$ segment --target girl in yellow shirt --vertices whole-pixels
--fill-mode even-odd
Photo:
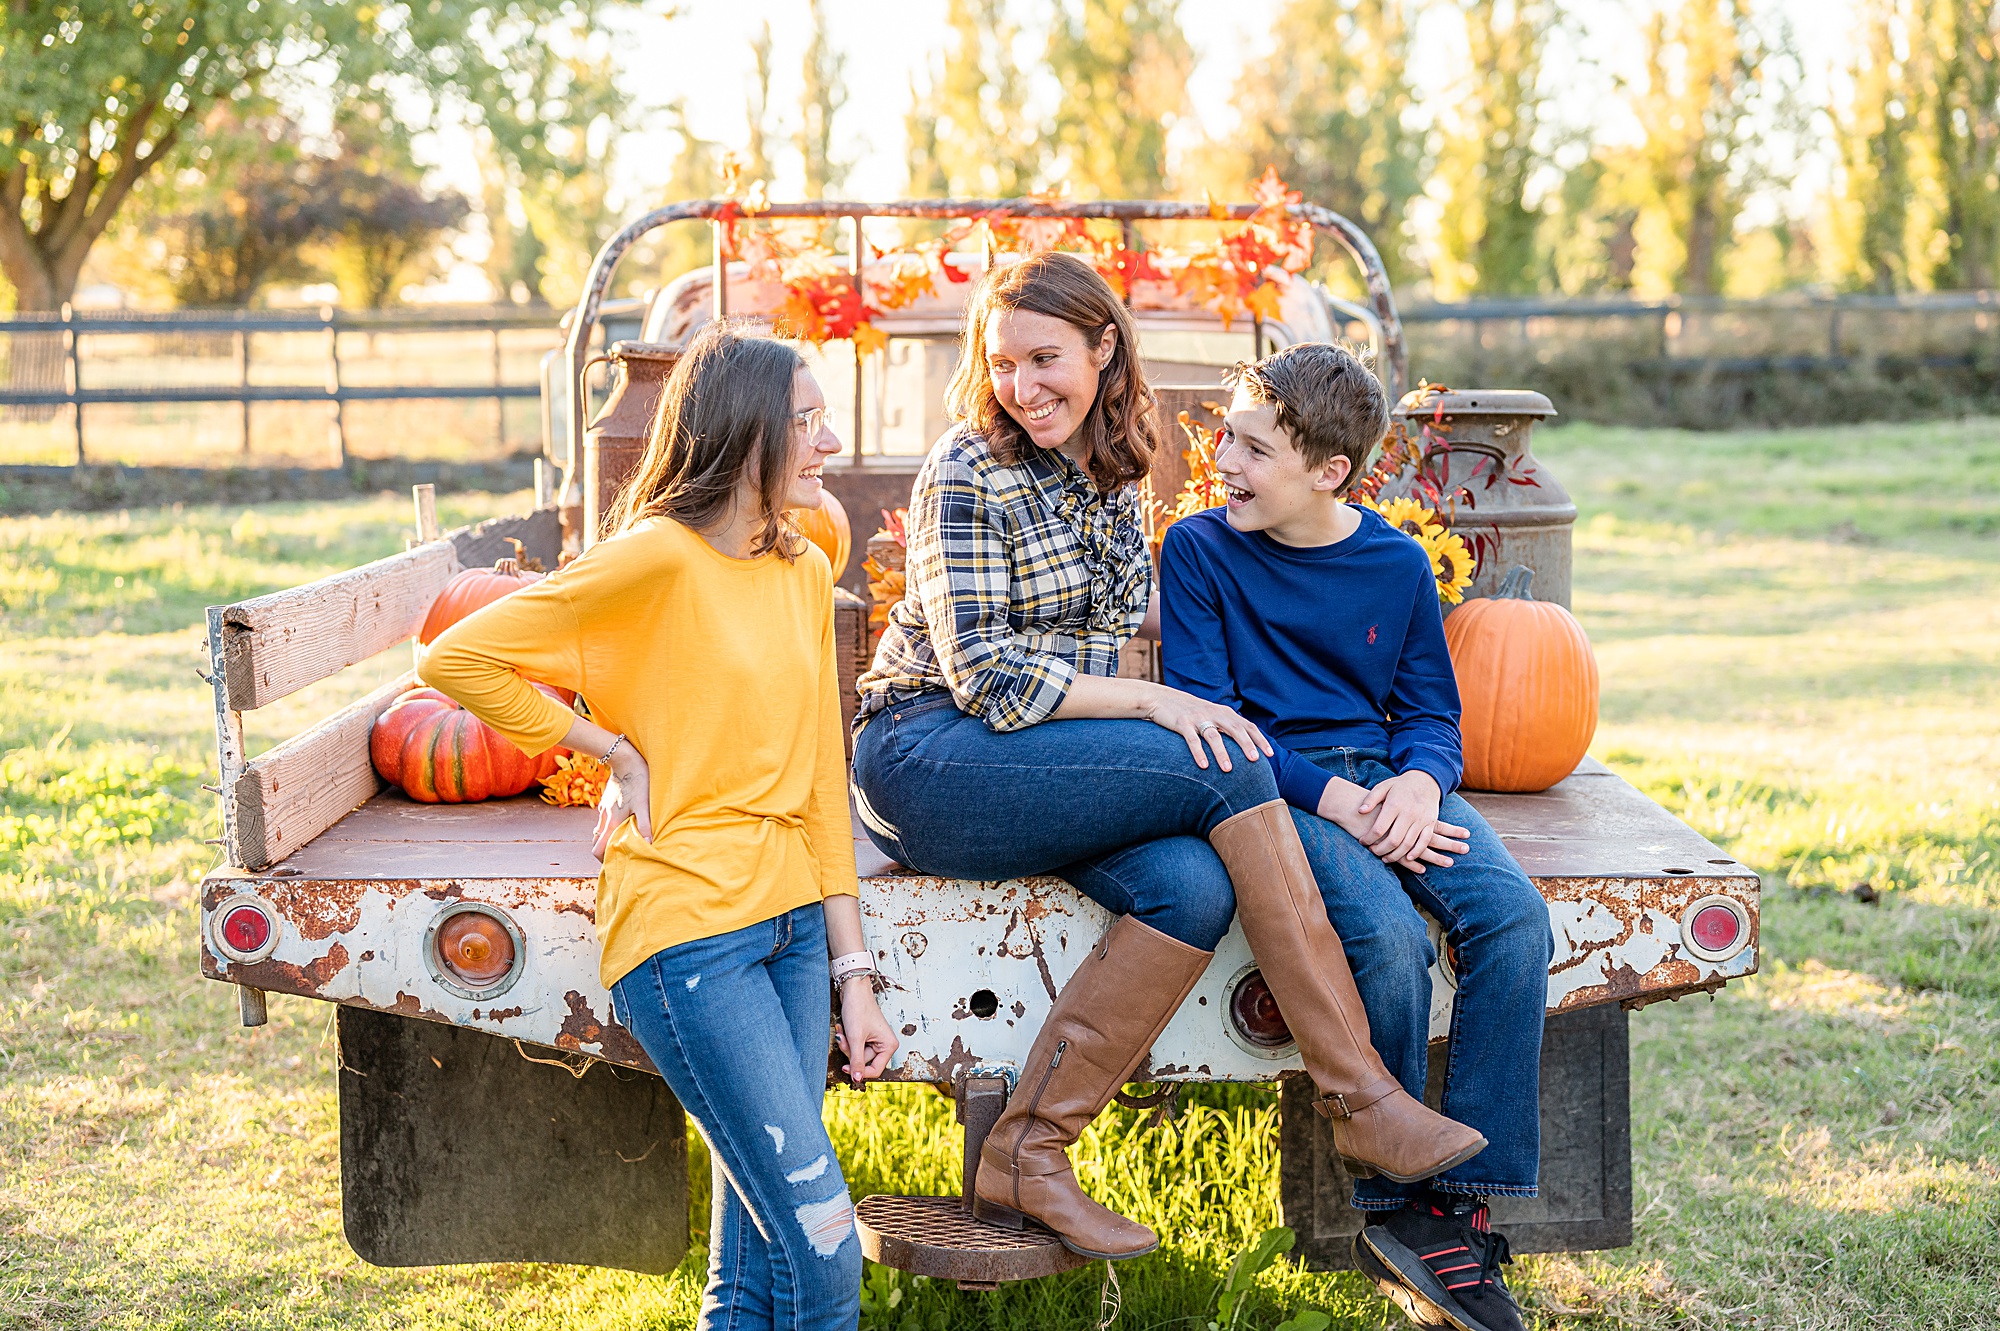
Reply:
[[[716,325],[694,338],[669,378],[644,456],[613,511],[614,533],[563,570],[464,619],[431,645],[421,675],[529,753],[559,744],[610,762],[594,849],[603,862],[595,917],[616,1015],[638,1038],[710,1145],[714,1165],[709,1274],[700,1327],[850,1329],[857,1321],[861,1259],[843,1174],[821,1121],[830,1023],[829,970],[840,988],[845,1072],[857,1082],[883,1073],[898,1043],[878,1008],[860,922],[835,663],[831,567],[782,514],[822,505],[821,464],[839,449],[818,384],[791,347]],[[526,677],[583,693],[595,720],[583,719],[528,685]]]

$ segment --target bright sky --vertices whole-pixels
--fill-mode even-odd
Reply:
[[[677,140],[665,127],[664,107],[683,99],[696,134],[739,148],[746,134],[746,100],[754,80],[750,42],[767,19],[774,35],[772,104],[778,121],[774,197],[799,197],[802,180],[788,137],[796,127],[803,55],[810,33],[806,0],[686,0],[678,17],[661,17],[662,0],[652,0],[651,13],[618,15],[604,38],[618,54],[625,86],[648,120],[622,147],[618,185],[630,212],[655,202]],[[846,56],[847,104],[836,119],[836,152],[855,163],[842,196],[866,199],[899,198],[905,189],[904,124],[913,77],[919,79],[948,41],[944,0],[825,0],[832,40]],[[1548,58],[1562,121],[1606,140],[1634,140],[1640,134],[1619,93],[1618,79],[1642,79],[1643,27],[1654,6],[1645,0],[1560,0],[1565,17]],[[1182,127],[1175,144],[1183,147],[1203,134],[1224,136],[1237,121],[1229,101],[1244,62],[1268,50],[1268,26],[1283,0],[1182,0],[1182,23],[1199,60],[1189,86],[1196,122]],[[1846,63],[1852,0],[1759,0],[1761,9],[1790,21],[1814,100],[1823,100],[1828,71]],[[1422,86],[1448,88],[1466,76],[1462,44],[1441,12],[1420,35],[1413,75]],[[469,155],[447,137],[430,152],[450,184],[477,198]],[[1824,186],[1828,163],[1822,158],[1803,162],[1801,193],[1809,197]],[[1025,68],[1034,69],[1040,52],[1038,25],[1031,25],[1019,54]],[[1058,89],[1044,76],[1034,91],[1041,111],[1053,108]],[[1048,0],[1014,0],[1018,16],[1040,14]],[[1778,203],[1772,199],[1750,216],[1765,221]]]

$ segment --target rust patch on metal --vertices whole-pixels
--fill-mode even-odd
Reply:
[[[925,1081],[942,1084],[955,1084],[960,1074],[978,1063],[980,1059],[964,1046],[962,1037],[954,1035],[950,1049],[943,1059],[931,1059],[917,1054],[911,1061],[922,1065],[920,1069],[909,1067],[907,1063],[903,1069],[893,1069],[888,1079],[902,1081]]]
[[[331,935],[351,933],[359,924],[362,894],[366,886],[361,884],[314,884],[286,885],[281,902],[275,902],[302,937],[310,941],[322,941]]]
[[[586,1044],[596,1044],[608,1061],[654,1070],[654,1066],[635,1037],[621,1025],[599,1021],[580,992],[572,990],[564,995],[569,1011],[556,1038],[557,1047],[573,1052],[588,1052],[581,1047]]]
[[[336,941],[324,955],[304,965],[269,959],[254,964],[233,966],[227,978],[234,982],[270,991],[319,998],[321,989],[349,964],[349,956],[343,944]]]
[[[415,1017],[447,1024],[453,1024],[448,1016],[424,1006],[419,998],[399,990],[395,1003],[389,1007],[381,1010],[405,1016]]]
[[[928,940],[924,934],[914,931],[909,931],[902,935],[900,941],[906,953],[913,959],[920,958],[928,945]]]
[[[487,1013],[484,1019],[496,1022],[502,1022],[522,1015],[524,1008],[518,1006],[510,1008],[493,1010]],[[479,1014],[475,1009],[474,1018],[479,1019]]]

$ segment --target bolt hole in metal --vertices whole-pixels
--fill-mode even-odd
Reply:
[[[1663,869],[1667,875],[1682,876],[1690,876],[1694,874],[1696,870],[1685,868],[1675,868],[1672,867]]]
[[[524,940],[517,926],[503,911],[483,903],[461,902],[444,907],[433,919],[425,935],[423,953],[433,979],[445,990],[463,998],[483,1001],[505,994],[518,980],[525,951]]]
[[[998,998],[992,990],[982,989],[972,993],[967,1006],[975,1018],[983,1020],[990,1019],[996,1015],[999,1007]]]

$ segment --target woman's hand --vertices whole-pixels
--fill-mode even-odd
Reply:
[[[593,855],[603,862],[611,839],[628,818],[633,819],[640,837],[650,842],[652,835],[650,816],[650,777],[648,764],[628,740],[616,748],[610,760],[611,773],[598,805],[598,813],[592,848]]]
[[[1205,770],[1209,764],[1206,743],[1224,773],[1234,770],[1223,736],[1234,739],[1250,762],[1258,761],[1260,753],[1267,756],[1273,753],[1271,745],[1258,728],[1232,709],[1164,685],[1154,685],[1155,694],[1144,713],[1145,719],[1178,733],[1185,739],[1198,767]]]
[[[880,1010],[872,986],[873,974],[850,976],[841,986],[841,1019],[838,1045],[849,1061],[841,1067],[856,1086],[884,1075],[900,1042]]]

